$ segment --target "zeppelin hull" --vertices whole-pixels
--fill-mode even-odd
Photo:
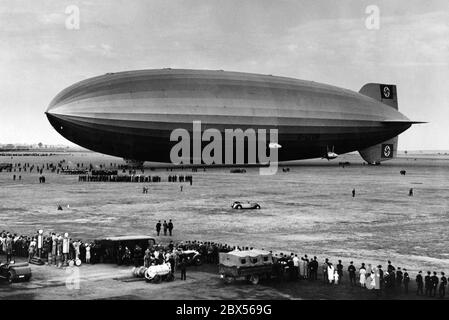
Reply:
[[[363,149],[394,137],[410,127],[408,119],[396,110],[380,102],[355,92],[322,84],[286,78],[220,71],[172,70],[144,70],[105,75],[80,82],[64,90],[54,98],[46,112],[51,124],[60,134],[76,144],[95,151],[129,159],[160,162],[170,162],[170,150],[176,142],[170,141],[170,134],[175,129],[182,128],[192,132],[193,121],[201,121],[202,130],[214,128],[222,132],[226,129],[278,129],[278,143],[283,147],[278,150],[280,161],[322,157],[327,148],[333,148],[337,154]]]

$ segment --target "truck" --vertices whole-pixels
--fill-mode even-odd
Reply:
[[[260,250],[254,250],[239,251],[235,250],[227,253],[219,252],[219,274],[226,284],[230,284],[239,279],[244,279],[255,285],[258,284],[261,279],[270,279],[273,275],[273,261],[271,252]]]

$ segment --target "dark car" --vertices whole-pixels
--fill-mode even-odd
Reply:
[[[24,262],[26,263],[0,263],[0,279],[3,279],[11,283],[19,281],[29,281],[31,277],[31,269],[28,263]]]
[[[203,262],[203,258],[201,254],[198,251],[194,250],[184,250],[180,255],[180,259],[185,259],[187,265],[190,266],[198,266],[202,264]]]

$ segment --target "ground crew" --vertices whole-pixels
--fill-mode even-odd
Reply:
[[[173,228],[174,227],[171,219],[170,218],[168,225],[169,235],[172,236],[172,232]]]
[[[164,236],[168,235],[167,234],[168,225],[165,219],[163,225]]]
[[[161,223],[159,220],[158,223],[156,225],[157,236],[161,235],[160,234],[161,228]]]

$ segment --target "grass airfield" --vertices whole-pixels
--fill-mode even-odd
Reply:
[[[395,265],[407,268],[413,280],[417,270],[449,271],[449,158],[443,155],[410,155],[389,161],[380,166],[364,166],[360,157],[353,155],[345,155],[333,161],[319,160],[302,161],[294,165],[289,165],[290,172],[279,171],[275,176],[260,176],[257,168],[249,168],[245,174],[230,173],[228,169],[221,168],[193,171],[189,170],[168,172],[164,169],[145,170],[145,175],[158,175],[162,177],[162,183],[114,183],[78,182],[78,176],[60,175],[44,170],[46,184],[39,184],[39,174],[24,172],[0,173],[0,209],[1,229],[23,234],[32,234],[39,229],[61,233],[68,232],[72,238],[88,240],[111,235],[142,234],[155,235],[156,220],[172,219],[175,225],[173,241],[196,240],[220,242],[238,246],[247,246],[287,253],[293,252],[299,255],[317,256],[320,262],[327,256],[334,263],[341,258],[346,269],[352,259],[358,268],[361,262],[386,265],[388,259]],[[40,164],[66,160],[66,165],[76,168],[76,163],[99,165],[112,163],[123,164],[123,160],[88,152],[74,152],[45,157],[24,156],[0,157],[0,163],[9,162]],[[233,210],[230,206],[234,200],[255,200],[262,206],[260,210]],[[193,185],[167,182],[168,174],[193,175]],[[338,165],[338,161],[350,161],[351,165],[343,168]],[[22,175],[21,181],[13,181],[12,174]],[[149,194],[142,194],[142,186],[149,186]],[[409,188],[414,188],[414,197],[408,197]],[[157,241],[168,242],[168,237],[161,236]],[[274,297],[283,290],[279,289],[269,294]],[[401,169],[408,171],[404,177],[398,173]],[[351,197],[352,188],[356,188],[356,198]],[[64,207],[63,211],[57,211],[58,204]]]

